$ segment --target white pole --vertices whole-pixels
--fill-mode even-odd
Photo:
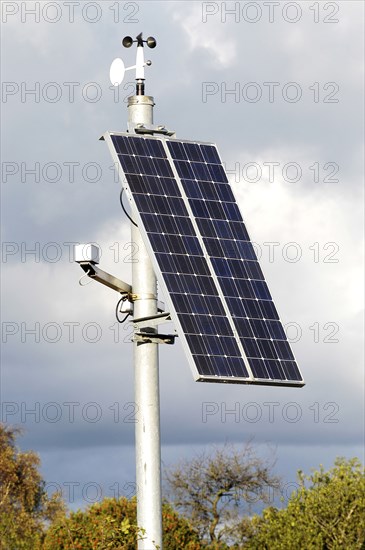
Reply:
[[[158,344],[152,343],[134,343],[135,401],[137,411],[135,429],[137,506],[137,524],[144,532],[143,539],[138,541],[138,550],[153,550],[157,548],[162,549],[162,518],[161,473],[160,420],[159,387]],[[138,228],[132,225],[132,241],[136,246],[136,260],[132,265],[132,292],[138,297],[134,302],[134,318],[157,315],[157,284],[154,272]],[[128,119],[130,123],[153,124],[153,98],[149,96],[137,95],[128,98]]]

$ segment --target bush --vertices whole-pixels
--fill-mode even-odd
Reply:
[[[143,538],[143,532],[138,529],[136,522],[136,500],[123,497],[119,499],[108,498],[89,507],[84,511],[71,512],[69,516],[65,515],[52,524],[47,533],[42,550],[101,550],[112,549],[135,550],[137,538]],[[201,550],[198,535],[186,519],[180,517],[174,509],[166,502],[163,506],[163,545],[165,550]]]

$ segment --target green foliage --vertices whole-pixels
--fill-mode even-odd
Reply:
[[[275,550],[304,548],[308,550],[359,550],[365,548],[365,483],[364,470],[357,458],[349,460],[340,458],[335,461],[334,467],[326,473],[322,467],[308,476],[298,471],[299,488],[290,498],[286,509],[281,510],[271,507],[265,510],[262,517],[254,517],[250,526],[251,533],[244,547],[251,550]]]
[[[183,549],[190,550],[200,550],[202,547],[199,541],[199,537],[197,531],[193,529],[193,528],[188,520],[180,516],[169,503],[163,503],[163,548],[166,550],[179,550]]]
[[[138,529],[136,522],[136,500],[123,498],[118,499],[110,498],[89,507],[84,511],[71,512],[69,517],[64,516],[56,521],[49,529],[42,550],[103,550],[112,549],[135,550],[137,539],[143,538],[143,531]],[[201,550],[198,536],[186,519],[180,517],[169,504],[163,504],[163,545],[166,550]]]
[[[19,430],[0,424],[0,547],[9,550],[33,550],[40,545],[45,532],[46,523],[54,519],[63,512],[64,508],[60,495],[56,494],[49,498],[45,490],[45,484],[38,470],[40,462],[38,456],[32,452],[20,452],[15,446],[15,439],[19,434]]]
[[[232,548],[250,550],[365,550],[365,471],[357,459],[337,459],[332,469],[326,472],[322,466],[308,476],[298,471],[299,488],[291,496],[285,509],[267,508],[261,516],[243,517],[243,505],[254,498],[265,502],[265,487],[277,488],[279,481],[271,472],[271,465],[256,456],[250,443],[242,450],[228,447],[180,464],[167,474],[176,502],[187,514],[189,518],[181,517],[167,501],[163,505],[163,550],[228,550]],[[33,452],[20,452],[14,444],[19,431],[0,424],[0,549],[13,550],[135,550],[137,540],[143,538],[144,532],[136,526],[136,499],[106,499],[83,510],[66,514],[64,504],[58,494],[48,497],[43,480],[39,472],[39,457]]]
[[[100,550],[110,548],[136,549],[137,529],[135,518],[136,514],[136,501],[123,498],[118,500],[110,498],[94,504],[83,511],[70,512],[69,517],[64,516],[56,521],[50,528],[47,533],[44,544],[44,550],[61,550],[65,549]]]

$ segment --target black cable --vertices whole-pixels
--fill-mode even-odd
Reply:
[[[121,303],[122,302],[126,300],[126,296],[122,296],[117,303],[115,312],[116,318],[119,323],[124,323],[130,314],[131,313],[127,313],[125,317],[121,320],[119,316],[119,307]]]
[[[124,188],[121,189],[120,198],[120,203],[124,212],[128,218],[134,226],[138,227],[138,226],[132,219],[126,210],[124,206],[122,198],[124,190]]]

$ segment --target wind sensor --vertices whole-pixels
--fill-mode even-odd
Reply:
[[[152,37],[148,37],[146,41],[142,39],[142,32],[134,40],[129,36],[124,37],[122,41],[122,45],[127,48],[131,47],[133,43],[137,43],[136,64],[126,68],[122,59],[117,57],[112,63],[110,69],[110,80],[113,86],[119,86],[122,82],[125,75],[125,71],[135,69],[136,71],[136,95],[144,95],[144,82],[145,78],[144,67],[152,64],[151,60],[144,61],[144,42],[150,48],[156,48],[156,40]]]

